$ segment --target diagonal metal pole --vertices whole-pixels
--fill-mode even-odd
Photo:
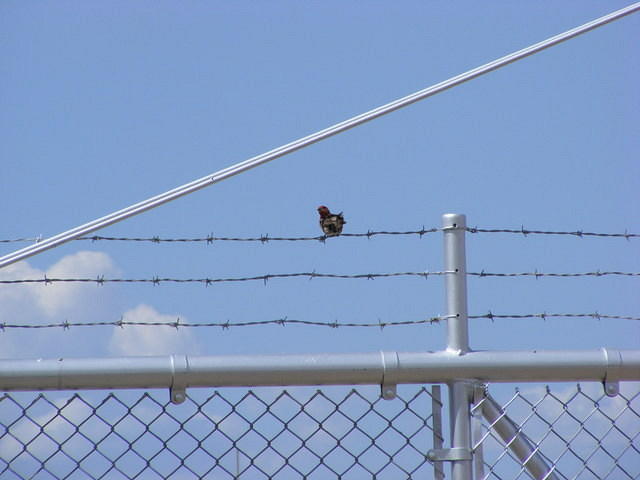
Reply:
[[[506,414],[493,398],[487,393],[482,401],[481,408],[482,414],[496,432],[502,439],[507,447],[515,454],[522,464],[525,469],[537,480],[559,480],[553,468],[548,465],[543,455],[538,449],[527,437],[522,431],[520,427],[510,418]]]
[[[580,26],[500,58],[439,83],[314,133],[196,180],[120,210],[11,253],[0,258],[0,268],[37,254],[77,238],[191,193],[270,161],[293,152],[419,101],[480,76],[613,21],[640,10],[640,1]]]

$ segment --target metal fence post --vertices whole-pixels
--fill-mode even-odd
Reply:
[[[444,270],[450,272],[456,272],[445,275],[445,290],[448,320],[447,325],[447,351],[463,356],[469,349],[466,273],[466,257],[465,248],[466,216],[461,214],[444,214],[443,219],[444,253]],[[453,480],[472,480],[471,444],[470,411],[472,385],[463,379],[458,379],[449,383],[450,430],[451,442],[451,476]]]

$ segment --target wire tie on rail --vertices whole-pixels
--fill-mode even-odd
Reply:
[[[230,323],[228,319],[227,320],[224,324],[221,325],[221,326],[223,330],[228,330],[230,327]]]
[[[63,326],[64,331],[65,330],[69,330],[70,329],[70,325],[68,319],[65,319]]]
[[[151,238],[151,242],[154,243],[160,243],[160,239],[159,236],[154,236]]]
[[[214,233],[210,233],[206,238],[206,241],[208,245],[213,244],[214,239],[213,234]]]
[[[485,276],[485,271],[486,270],[482,269],[479,276],[481,277],[481,278]]]
[[[3,321],[0,325],[0,331],[4,332],[5,330],[6,321]]]
[[[269,240],[269,235],[267,234],[263,235],[261,235],[260,240],[263,244],[268,242]]]
[[[546,312],[544,312],[540,314],[540,318],[544,321],[546,322],[547,316]]]
[[[99,275],[98,277],[97,275],[96,284],[99,286],[103,286],[105,281],[104,279],[104,275]]]
[[[477,226],[475,227],[471,227],[467,228],[467,231],[470,233],[478,233],[478,228]]]
[[[420,231],[418,233],[420,238],[422,238],[422,237],[426,232],[424,225],[422,225],[422,227]]]
[[[383,323],[379,317],[378,318],[378,323],[381,331],[383,330],[386,325],[386,324]]]
[[[600,314],[596,311],[592,316],[599,321],[601,320]]]
[[[287,318],[286,316],[280,319],[276,320],[276,323],[284,327],[284,325],[285,327],[287,322]]]
[[[124,320],[122,315],[120,318],[115,324],[121,328],[124,328],[124,324],[123,326]]]
[[[583,231],[581,230],[577,230],[575,234],[579,237],[582,238],[583,236]]]
[[[180,325],[180,317],[177,317],[176,321],[171,324],[177,331]]]
[[[262,277],[263,281],[263,282],[266,287],[267,284],[268,279],[269,281],[270,275],[271,274],[266,274]]]
[[[332,323],[328,325],[332,328],[338,328],[339,326],[337,318],[333,323]]]
[[[629,241],[630,235],[629,236],[628,231],[629,230],[625,229],[624,234],[625,239],[628,241]]]
[[[523,225],[521,225],[521,232],[525,237],[530,233],[527,229],[526,231]]]
[[[44,284],[47,285],[51,283],[51,282],[48,278],[45,272],[44,277]]]
[[[35,243],[39,243],[41,242],[43,238],[42,234],[39,234],[35,239]],[[626,231],[625,232],[626,234]]]
[[[539,278],[539,277],[543,275],[541,272],[540,274],[536,268],[534,271],[535,279],[538,280]]]
[[[309,281],[311,281],[314,277],[318,276],[316,274],[315,268],[311,273],[310,271],[309,277]]]
[[[373,234],[373,232],[372,231],[368,229],[366,235],[369,240]]]
[[[155,285],[159,285],[161,281],[160,280],[157,276],[154,276],[151,281]]]
[[[494,315],[491,311],[490,309],[488,313],[486,316],[487,318],[491,320],[492,323],[496,323],[494,321]]]
[[[207,287],[212,284],[212,283],[211,279],[207,278],[205,278],[204,284],[205,282],[205,287]]]

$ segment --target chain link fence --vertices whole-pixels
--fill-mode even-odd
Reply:
[[[534,478],[524,466],[534,455],[540,455],[551,472],[547,478],[572,479],[640,479],[640,385],[636,383],[621,384],[620,394],[615,397],[605,396],[602,384],[589,383],[569,386],[530,386],[510,392],[504,391],[498,403],[497,415],[481,420],[479,414],[492,399],[484,393],[478,396],[471,412],[475,421],[474,436],[474,455],[477,479],[525,479]],[[504,418],[515,426],[515,431],[503,438],[496,431],[495,424]],[[516,436],[524,438],[530,449],[519,457],[509,446],[514,444]]]
[[[213,391],[191,390],[185,403],[177,406],[169,402],[167,392],[86,392],[71,394],[10,393],[0,400],[0,422],[3,428],[0,440],[0,476],[4,479],[38,478],[155,479],[160,478],[255,479],[268,478],[281,479],[430,478],[432,470],[424,455],[433,440],[431,391],[426,388],[402,388],[394,401],[381,400],[379,388],[363,387],[352,389],[329,387],[322,390],[299,388],[288,390],[261,389],[251,390],[231,388]]]
[[[440,462],[429,463],[426,453],[433,448],[442,448],[442,437],[448,435],[447,425],[442,432],[440,387],[398,386],[398,398],[383,401],[378,387],[325,387],[321,390],[299,387],[286,390],[270,388],[247,389],[191,390],[185,403],[177,406],[169,402],[166,391],[7,393],[0,397],[0,477],[4,479],[153,479],[164,478],[189,479],[362,479],[423,479],[440,478],[449,469]],[[545,459],[557,478],[602,479],[640,479],[640,387],[630,383],[617,398],[605,397],[600,383],[575,386],[531,387],[521,390],[505,386],[492,386],[501,418],[509,417],[512,423],[521,427],[531,447]],[[474,461],[476,478],[499,479],[533,478],[509,447],[512,441],[495,433],[495,422],[480,416],[483,404],[492,400],[483,390],[473,405]]]

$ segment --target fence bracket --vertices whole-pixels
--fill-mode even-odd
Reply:
[[[427,452],[427,459],[432,462],[454,461],[467,460],[472,460],[472,453],[471,449],[460,447],[455,447],[457,448],[432,449]]]
[[[383,384],[381,387],[381,395],[383,399],[388,400],[392,400],[396,398],[397,396],[397,386],[395,385]]]
[[[399,368],[399,360],[397,352],[381,352],[383,371],[383,376],[381,384],[381,395],[384,400],[394,400],[397,396],[397,382],[393,380],[395,375]]]
[[[619,395],[620,389],[620,370],[622,366],[622,361],[620,352],[614,349],[602,348],[607,366],[605,377],[603,381],[604,390],[606,395],[612,397]]]
[[[186,385],[183,379],[185,374],[188,370],[188,362],[186,356],[182,355],[171,355],[172,375],[172,383],[170,389],[170,401],[174,404],[182,404],[186,399]]]

